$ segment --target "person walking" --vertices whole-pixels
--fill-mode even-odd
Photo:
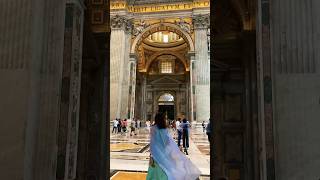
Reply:
[[[127,119],[124,119],[123,121],[123,125],[122,129],[123,127],[123,132],[126,133],[127,131],[127,127],[128,123],[127,125]]]
[[[119,120],[115,119],[113,121],[113,128],[112,133],[117,133],[118,129],[118,121]]]
[[[116,120],[118,121],[117,127],[118,129],[118,133],[121,133],[121,123],[122,123],[120,119]]]
[[[147,120],[146,123],[146,127],[148,132],[150,133],[150,129],[151,123],[150,125],[150,120]]]
[[[205,121],[202,122],[203,132],[205,132],[205,127],[206,129],[205,122]]]
[[[179,149],[174,140],[170,134],[167,128],[167,124],[165,120],[165,116],[162,114],[157,114],[155,117],[155,125],[151,127],[150,150],[150,156],[148,172],[146,180],[195,180],[199,178],[201,172]]]
[[[187,151],[189,147],[189,129],[191,126],[189,122],[184,118],[181,124],[180,125],[182,129],[182,138],[184,151],[186,155],[188,155],[188,151]]]
[[[137,125],[136,124],[137,130],[138,135],[139,134],[141,125],[141,122],[138,118],[136,123]]]
[[[206,128],[206,133],[208,137],[208,141],[211,143],[212,130],[211,127],[211,120],[210,118]]]
[[[180,126],[181,122],[181,120],[179,117],[178,120],[175,122],[177,130],[178,137],[177,138],[177,144],[179,148],[180,148],[182,136],[182,127]]]
[[[137,123],[133,120],[131,123],[131,127],[130,125],[131,129],[130,136],[135,135],[136,135],[135,129],[136,131],[135,124]]]

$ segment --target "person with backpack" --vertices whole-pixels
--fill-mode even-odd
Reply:
[[[187,151],[189,147],[189,129],[191,126],[189,122],[190,121],[186,121],[188,120],[184,118],[181,124],[180,125],[182,129],[182,138],[184,151],[186,155],[188,155],[188,151]]]

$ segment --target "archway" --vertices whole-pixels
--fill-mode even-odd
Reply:
[[[136,37],[135,38],[132,44],[130,52],[131,54],[135,54],[137,50],[137,48],[143,39],[147,37],[153,33],[159,31],[168,31],[176,33],[179,35],[188,43],[189,49],[190,52],[194,52],[195,48],[194,47],[194,43],[189,33],[180,28],[178,25],[172,23],[164,22],[163,23],[159,23],[155,24],[149,26],[145,29]]]

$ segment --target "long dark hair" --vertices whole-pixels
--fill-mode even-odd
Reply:
[[[164,114],[161,113],[157,113],[155,117],[155,126],[156,124],[159,129],[163,129],[167,128],[167,127]]]

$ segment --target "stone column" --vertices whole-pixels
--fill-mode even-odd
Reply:
[[[134,116],[135,108],[135,102],[136,80],[136,66],[137,66],[136,62],[136,58],[137,57],[134,56],[130,57],[130,84],[129,88],[130,98],[130,111],[129,118],[132,119],[136,116]]]
[[[122,101],[123,103],[122,95],[124,92],[122,91],[123,87],[123,81],[125,76],[124,73],[128,73],[124,71],[124,70],[128,52],[127,46],[128,40],[128,34],[126,33],[130,28],[130,21],[126,17],[118,15],[111,17],[111,30],[110,53],[110,119],[117,118],[125,118],[121,117]],[[128,106],[124,107],[125,108]]]
[[[194,83],[195,87],[196,119],[197,122],[208,121],[210,114],[210,65],[209,61],[210,61],[208,54],[207,33],[209,26],[210,19],[209,15],[194,15],[193,19],[195,38],[195,63],[194,69],[196,73],[196,80]]]

